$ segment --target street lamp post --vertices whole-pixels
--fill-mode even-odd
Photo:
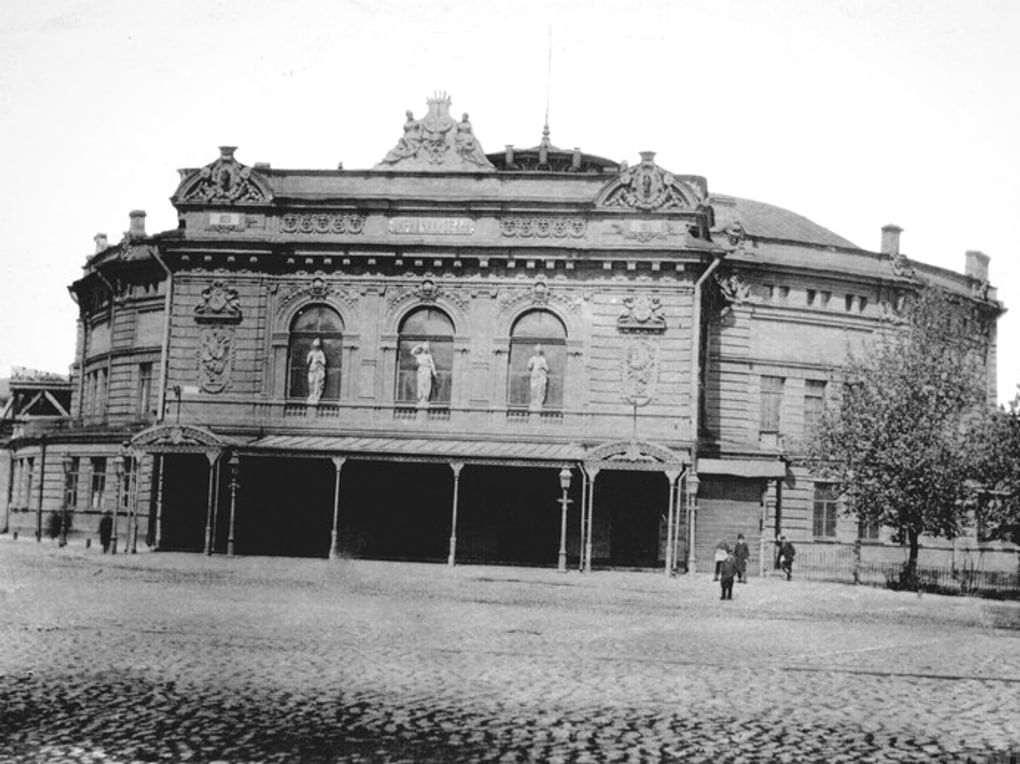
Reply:
[[[71,482],[74,465],[74,458],[69,454],[65,453],[62,459],[62,464],[64,475],[64,494],[62,503],[61,520],[61,532],[59,546],[66,546],[69,521],[69,505],[72,488]]]
[[[118,455],[113,458],[113,463],[116,485],[115,504],[114,502],[111,548],[111,554],[116,554],[118,547],[118,515],[122,499],[122,486],[124,467],[124,459],[122,455]]]
[[[560,484],[562,492],[560,501],[561,505],[561,524],[560,545],[558,559],[558,572],[565,573],[567,569],[566,564],[567,555],[566,550],[567,510],[570,500],[567,496],[568,491],[570,487],[572,477],[571,472],[567,467],[563,467],[559,473]]]

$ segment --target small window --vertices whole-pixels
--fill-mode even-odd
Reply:
[[[817,483],[814,487],[813,518],[813,533],[815,537],[824,538],[835,538],[838,503],[838,497],[832,485]]]
[[[867,307],[868,301],[867,296],[859,296],[858,301],[858,312],[863,313]]]
[[[65,498],[67,508],[72,511],[78,507],[78,490],[80,471],[80,457],[71,457],[68,473],[66,475],[65,489],[66,493]]]
[[[821,422],[825,404],[826,381],[816,380],[806,380],[804,396],[804,426],[805,434],[809,434],[815,430]]]
[[[809,306],[814,306],[816,299],[817,294],[816,290],[812,289],[808,289],[806,292],[806,304]]]
[[[761,376],[761,407],[760,428],[761,432],[779,432],[781,423],[781,411],[785,379],[781,377],[767,376]]]
[[[854,295],[848,294],[845,297],[845,310],[848,312],[852,311],[854,303]]]
[[[764,284],[765,293],[768,300],[774,300],[776,297],[776,289],[775,285],[769,284]]]
[[[789,286],[779,286],[779,300],[787,300],[789,296],[790,290]]]
[[[104,511],[106,500],[105,496],[106,490],[106,471],[107,459],[104,457],[94,457],[91,459],[92,475],[90,501],[90,508],[94,511]]]
[[[831,298],[831,292],[827,291],[822,291],[820,294],[820,308],[828,308]]]

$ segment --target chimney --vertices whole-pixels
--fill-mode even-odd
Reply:
[[[894,257],[900,255],[900,235],[903,229],[893,224],[889,224],[882,227],[881,248],[881,253]]]
[[[505,164],[507,169],[511,169],[514,162],[514,146],[511,144],[507,144],[505,147]]]
[[[107,233],[98,233],[94,235],[95,249],[95,253],[97,254],[102,252],[109,247]]]
[[[576,146],[573,151],[571,169],[576,172],[581,170],[582,162],[582,155],[581,150]]]
[[[988,282],[988,269],[990,257],[982,252],[973,250],[968,250],[965,254],[965,274],[970,277],[982,282]]]
[[[134,210],[129,213],[130,223],[130,227],[128,233],[129,238],[140,238],[146,236],[145,223],[146,212],[142,210]]]

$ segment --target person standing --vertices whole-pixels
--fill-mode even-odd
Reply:
[[[791,580],[792,574],[792,565],[795,554],[795,548],[792,542],[788,541],[785,536],[780,536],[779,542],[779,562],[781,570],[785,573],[787,580]]]
[[[736,571],[736,565],[733,555],[727,553],[726,557],[720,564],[721,600],[732,600],[733,596],[733,590],[734,578]]]
[[[743,534],[738,534],[736,543],[733,551],[734,563],[738,580],[742,583],[746,583],[746,575],[747,565],[750,553]]]
[[[719,580],[720,576],[721,566],[730,554],[730,550],[727,543],[723,538],[716,546],[714,552],[714,564],[715,562],[714,580]]]
[[[110,548],[112,536],[113,520],[110,512],[108,510],[99,521],[99,535],[103,553],[108,553]]]

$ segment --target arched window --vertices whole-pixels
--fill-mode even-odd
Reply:
[[[544,310],[535,310],[522,315],[512,326],[509,365],[509,405],[513,407],[528,407],[535,410],[548,409],[561,409],[563,404],[564,374],[566,367],[566,330],[562,322],[551,312]]]
[[[340,392],[343,323],[338,313],[326,305],[314,304],[302,308],[292,322],[289,340],[287,397],[304,399],[314,403],[320,400],[338,400]]]
[[[399,332],[396,401],[406,403],[450,404],[451,396],[454,324],[446,314],[435,308],[419,308],[408,314],[401,324]]]

